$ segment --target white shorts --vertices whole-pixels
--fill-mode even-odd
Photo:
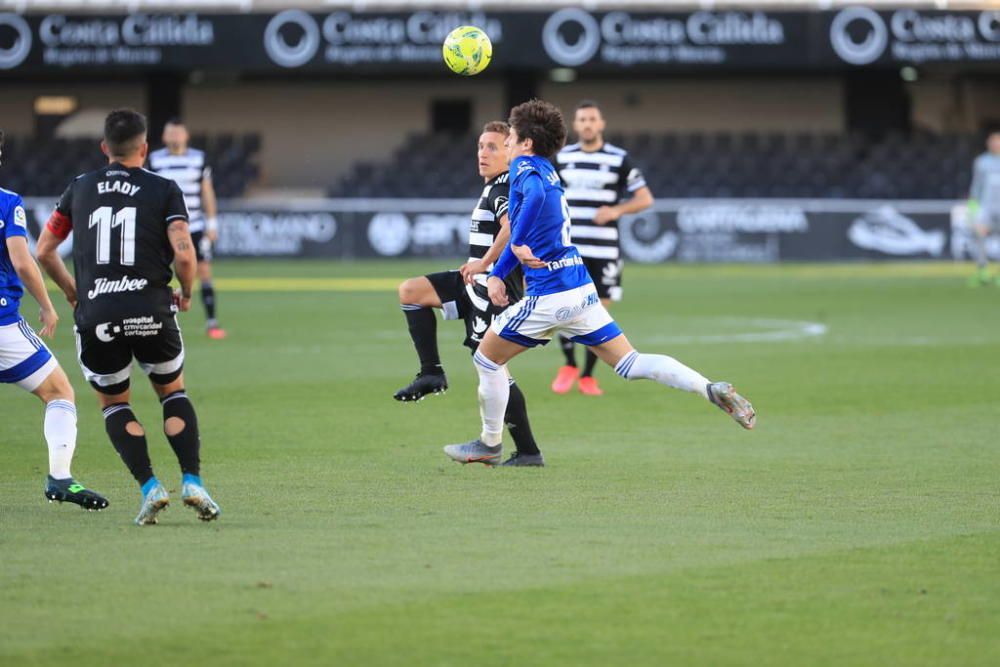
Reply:
[[[599,345],[621,335],[622,331],[600,301],[595,286],[590,284],[555,294],[539,296],[527,296],[496,317],[491,326],[492,330],[502,338],[526,347],[533,347],[546,344],[558,332],[579,343],[589,346]]]
[[[38,388],[44,381],[59,366],[49,350],[24,319],[20,321],[9,325],[0,326],[0,382],[14,384],[30,392]]]

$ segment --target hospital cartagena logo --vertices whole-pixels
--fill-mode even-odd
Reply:
[[[33,39],[30,27],[23,18],[15,14],[0,14],[0,69],[12,69],[17,67],[25,61],[30,53]]]

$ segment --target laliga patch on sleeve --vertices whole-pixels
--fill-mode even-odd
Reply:
[[[14,224],[21,227],[26,229],[26,214],[24,209],[21,205],[14,208]]]

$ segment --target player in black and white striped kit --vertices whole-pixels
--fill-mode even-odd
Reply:
[[[189,147],[189,134],[182,120],[176,118],[168,121],[164,128],[162,138],[165,147],[151,153],[149,157],[150,169],[160,175],[175,181],[182,191],[190,216],[190,232],[195,245],[198,263],[198,275],[201,286],[201,297],[206,313],[206,331],[209,337],[215,339],[225,338],[226,332],[219,326],[216,316],[216,297],[212,277],[213,246],[218,237],[217,209],[211,171],[203,151]]]
[[[508,203],[510,191],[507,154],[504,145],[509,129],[505,122],[496,121],[485,124],[478,143],[478,166],[485,185],[470,220],[469,260],[458,269],[408,279],[399,286],[399,302],[420,361],[420,369],[414,380],[394,394],[395,400],[407,402],[421,400],[425,395],[442,393],[448,386],[437,346],[435,309],[441,309],[445,320],[464,320],[467,334],[464,344],[475,352],[495,316],[504,310],[491,304],[486,287],[486,276],[509,242]],[[502,465],[511,466],[544,466],[544,460],[535,442],[527,415],[525,399],[519,387],[510,379],[510,398],[504,420],[518,450]],[[505,284],[511,305],[523,296],[523,272],[518,267],[506,278]]]
[[[604,141],[605,122],[597,102],[583,101],[576,108],[573,126],[579,142],[565,147],[555,157],[557,170],[564,184],[571,217],[571,239],[583,259],[605,307],[621,299],[622,262],[619,244],[618,221],[623,215],[638,213],[653,205],[653,197],[640,170],[635,167],[626,151]],[[582,374],[577,366],[574,342],[560,335],[560,345],[567,359],[552,384],[552,391],[562,394],[569,392],[578,379],[580,393],[597,396],[603,394],[592,374],[598,357],[588,349]]]

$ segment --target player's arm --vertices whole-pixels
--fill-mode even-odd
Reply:
[[[218,236],[217,205],[217,200],[210,169],[206,168],[202,181],[201,194],[202,205],[205,217],[206,231],[206,237],[213,243],[217,240]]]
[[[187,220],[178,218],[168,223],[167,232],[169,241],[174,253],[174,270],[180,286],[177,296],[178,308],[185,313],[190,307],[197,267],[196,255]]]
[[[969,221],[975,226],[978,222],[979,218],[980,200],[985,181],[982,166],[982,160],[978,158],[974,161],[973,168],[973,176],[969,191],[969,197],[967,203],[967,216]]]
[[[36,248],[36,256],[44,271],[57,285],[62,291],[70,306],[75,308],[77,301],[77,295],[75,279],[66,267],[58,251],[59,246],[69,235],[72,229],[72,225],[69,217],[57,209],[52,215],[42,230]]]
[[[645,181],[643,174],[626,159],[625,166],[625,173],[627,173],[626,186],[630,194],[629,198],[613,206],[603,206],[598,209],[595,215],[595,223],[600,226],[619,219],[625,215],[638,213],[651,207],[654,202],[653,196]]]
[[[499,259],[503,251],[507,246],[511,236],[508,216],[504,214],[499,221],[501,227],[495,240],[482,258],[465,263],[459,269],[466,284],[473,284],[475,275],[485,273],[488,267]]]
[[[12,266],[27,290],[38,303],[40,307],[40,319],[42,327],[39,333],[44,336],[50,337],[54,335],[59,318],[50,299],[41,273],[32,256],[25,236],[7,236],[6,245]]]

